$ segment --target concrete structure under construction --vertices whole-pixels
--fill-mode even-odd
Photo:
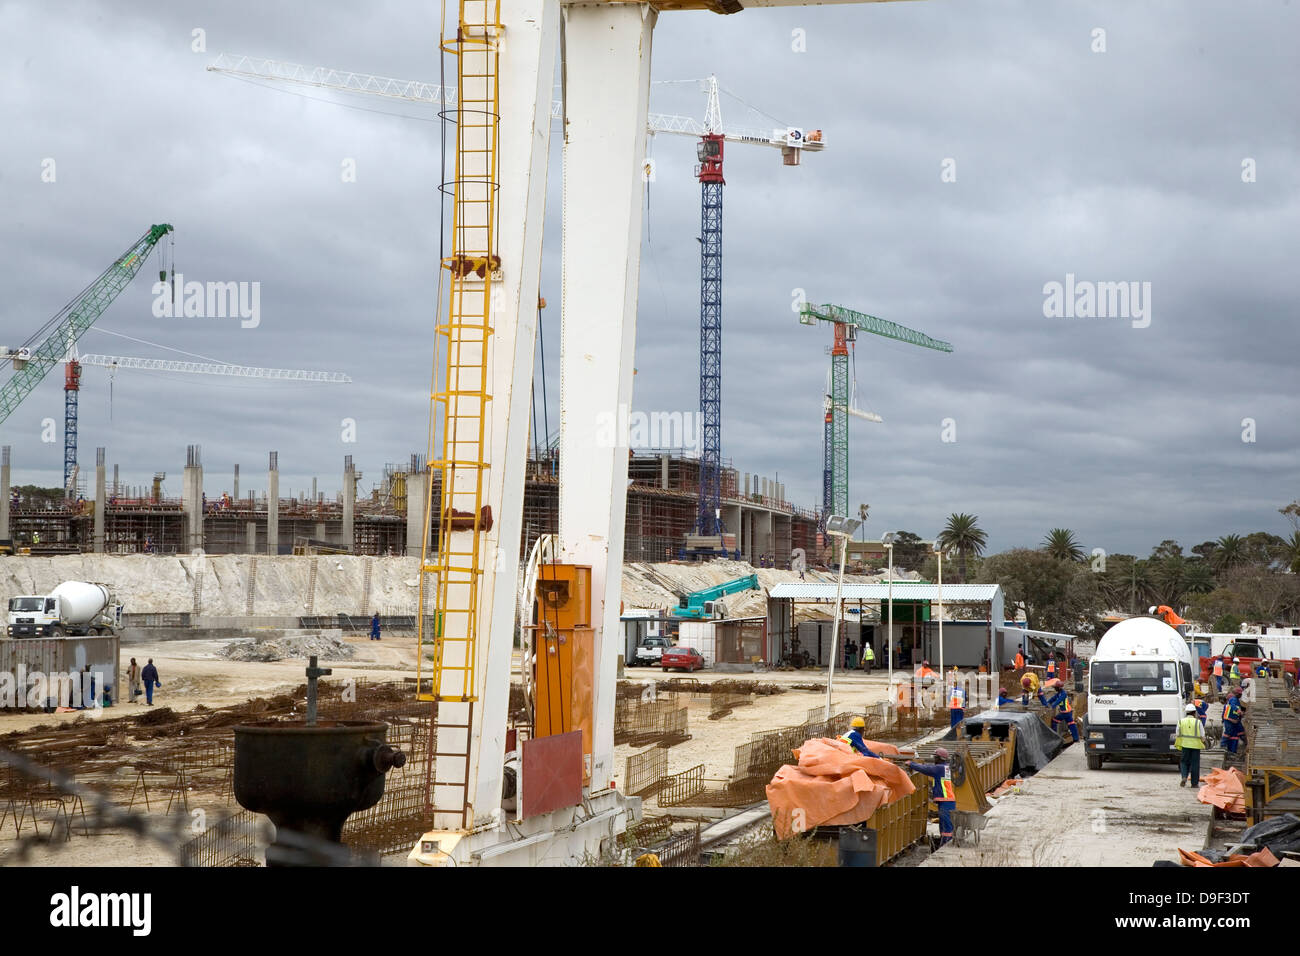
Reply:
[[[342,491],[329,497],[322,493],[284,498],[280,496],[278,452],[269,453],[265,492],[253,491],[235,464],[229,492],[207,496],[200,446],[188,447],[179,499],[164,496],[160,471],[150,487],[130,488],[107,478],[103,449],[98,449],[93,500],[13,493],[7,448],[0,469],[0,537],[42,555],[88,552],[133,553],[285,554],[329,551],[376,555],[420,555],[427,500],[440,501],[440,475],[429,473],[421,456],[413,455],[406,466],[387,466],[368,497],[357,500],[359,473],[350,455],[343,462]],[[811,564],[820,562],[822,545],[816,513],[791,506],[779,481],[723,467],[721,506],[727,551],[756,566],[789,567],[793,551],[801,548]],[[695,520],[700,469],[698,458],[666,451],[633,454],[630,460],[625,541],[626,561],[661,561],[679,558]],[[520,556],[525,557],[538,536],[558,530],[559,458],[553,451],[528,462]]]

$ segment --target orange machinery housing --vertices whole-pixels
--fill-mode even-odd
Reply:
[[[593,728],[594,662],[594,630],[591,625],[591,567],[563,564],[545,564],[540,567],[536,587],[534,634],[535,661],[534,668],[535,703],[533,736],[537,738],[580,730],[582,734],[584,782],[590,782]]]

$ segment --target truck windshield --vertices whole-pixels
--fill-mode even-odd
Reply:
[[[1174,693],[1178,692],[1178,680],[1175,664],[1171,662],[1133,660],[1129,661],[1094,661],[1091,666],[1091,686],[1093,694],[1117,694],[1132,695]]]
[[[33,597],[21,597],[11,598],[9,602],[9,610],[14,611],[37,612],[41,610],[43,605],[43,598],[39,596]]]

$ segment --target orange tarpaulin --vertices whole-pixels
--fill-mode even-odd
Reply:
[[[1243,867],[1274,867],[1279,865],[1279,861],[1266,847],[1249,855],[1243,854],[1233,854],[1223,861],[1215,863],[1199,853],[1179,848],[1180,861],[1184,866],[1199,867],[1220,867],[1224,868]]]
[[[775,832],[779,839],[823,825],[842,825],[858,823],[868,819],[877,809],[913,792],[915,788],[905,770],[889,761],[857,755],[844,741],[827,738],[807,740],[794,754],[797,765],[783,765],[766,788]],[[900,751],[889,744],[867,741],[867,747],[877,753],[897,755]]]
[[[1211,770],[1207,776],[1203,777],[1204,783],[1198,793],[1198,801],[1212,805],[1231,813],[1245,813],[1244,784],[1244,775],[1235,768],[1224,769],[1216,768]]]

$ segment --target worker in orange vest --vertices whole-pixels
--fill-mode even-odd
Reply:
[[[1049,653],[1046,665],[1046,674],[1049,679],[1056,677],[1057,671],[1057,667],[1055,653]]]
[[[950,727],[957,727],[964,718],[965,690],[960,684],[957,676],[957,668],[953,667],[950,680],[949,693]]]
[[[1213,674],[1216,684],[1216,694],[1222,694],[1224,676],[1224,662],[1222,657],[1215,657],[1213,667]]]
[[[1014,659],[1014,666],[1016,670],[1023,670],[1026,662],[1023,652],[1023,645],[1020,645]]]

